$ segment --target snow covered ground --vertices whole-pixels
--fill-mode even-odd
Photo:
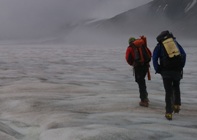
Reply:
[[[191,140],[195,140],[197,136],[197,96],[196,92],[197,62],[196,56],[197,52],[197,48],[192,46],[185,48],[187,55],[187,63],[184,72],[184,78],[181,82],[182,100],[182,106],[180,114],[175,114],[172,121],[169,121],[164,118],[165,109],[164,96],[164,91],[160,75],[155,75],[152,66],[151,70],[152,80],[147,82],[150,101],[150,107],[146,108],[138,106],[139,98],[138,87],[134,80],[132,73],[132,69],[125,63],[124,54],[127,46],[115,46],[111,47],[95,45],[96,46],[90,46],[83,45],[79,46],[71,45],[46,45],[0,45],[0,140],[134,140],[146,139],[153,140],[161,139],[172,140],[180,140],[184,139]]]

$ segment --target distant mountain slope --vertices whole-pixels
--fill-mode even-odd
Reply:
[[[172,29],[181,34],[184,35],[194,36],[197,37],[197,33],[196,29],[197,23],[197,0],[158,0],[154,0],[151,4],[151,9],[152,15],[156,16],[157,18],[161,17],[159,18],[165,17],[165,18],[170,25]],[[164,26],[165,28],[165,25]]]
[[[168,29],[182,36],[187,36],[196,38],[197,36],[196,25],[197,27],[197,0],[153,0],[153,1],[149,3],[139,7],[120,14],[110,19],[108,19],[91,23],[91,27],[101,30],[105,31],[106,32],[128,34],[144,34],[142,33],[150,34],[154,35],[159,33],[162,30]]]

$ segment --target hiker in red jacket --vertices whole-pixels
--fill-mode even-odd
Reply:
[[[131,37],[128,42],[129,44],[129,46],[127,48],[125,57],[128,64],[132,66],[133,66],[133,68],[135,76],[135,80],[137,83],[139,87],[140,98],[141,100],[139,103],[140,106],[148,107],[149,105],[148,93],[146,87],[146,82],[145,77],[148,73],[148,78],[150,81],[149,63],[151,60],[151,52],[147,46],[146,37],[142,36],[138,39],[133,38],[135,37]]]

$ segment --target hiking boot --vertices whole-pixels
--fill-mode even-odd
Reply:
[[[167,120],[172,120],[172,113],[166,113],[165,116]]]
[[[151,101],[147,98],[143,100],[149,103]]]
[[[180,105],[174,105],[173,108],[174,113],[179,113],[180,109]]]
[[[139,102],[139,105],[144,107],[148,107],[149,105],[148,101],[146,100],[142,100],[144,101]]]

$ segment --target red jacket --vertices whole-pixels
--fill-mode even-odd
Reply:
[[[135,56],[135,52],[132,46],[132,45],[131,45],[127,47],[125,55],[125,58],[128,64],[133,66],[134,64],[135,66],[134,62],[136,57]],[[140,46],[145,45],[146,46],[146,42],[143,42],[145,41],[141,39],[137,39],[137,40],[133,42],[133,45],[136,46]],[[150,58],[152,54],[151,53],[151,52],[148,47],[146,47],[145,47],[148,52],[148,53],[150,56]]]
[[[132,46],[128,46],[126,50],[125,57],[126,60],[129,65],[133,65],[134,60],[134,56],[135,54],[133,49]]]

